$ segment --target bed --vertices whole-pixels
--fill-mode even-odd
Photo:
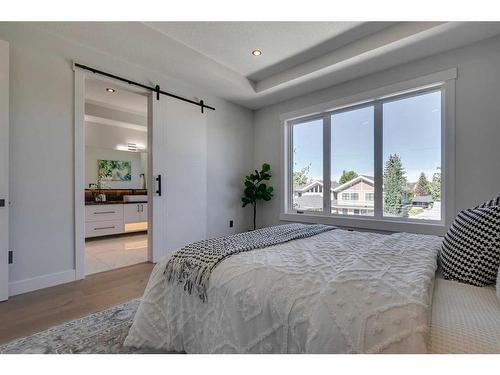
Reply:
[[[464,354],[483,353],[491,353],[500,354],[500,303],[496,295],[496,289],[494,285],[478,287],[444,279],[438,271],[436,278],[433,302],[429,349],[429,353],[443,354],[447,353],[452,354],[460,353]]]
[[[336,229],[310,237],[237,254],[222,261],[212,273],[207,293],[208,299],[204,302],[175,283],[169,282],[163,273],[169,258],[164,259],[155,266],[125,344],[134,347],[190,353],[424,353],[428,351],[429,328],[434,279],[441,237],[403,233],[388,235]]]

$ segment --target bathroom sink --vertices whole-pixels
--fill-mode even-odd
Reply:
[[[124,195],[123,197],[123,201],[126,202],[142,202],[147,201],[148,196],[146,195]]]

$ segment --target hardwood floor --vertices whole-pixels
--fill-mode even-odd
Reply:
[[[148,263],[143,263],[88,276],[85,279],[12,297],[8,301],[0,302],[0,343],[6,342],[18,337],[22,337],[51,327],[107,308],[125,302],[134,298],[142,296],[154,264]]]

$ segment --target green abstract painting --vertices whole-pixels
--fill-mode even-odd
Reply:
[[[103,160],[98,160],[98,174],[104,177],[110,177],[112,181],[131,181],[131,161],[125,161]]]

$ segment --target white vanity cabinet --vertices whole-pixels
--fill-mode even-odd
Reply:
[[[137,203],[100,204],[85,205],[85,237],[87,238],[132,232],[147,230],[148,213],[148,207],[147,203]]]
[[[148,220],[147,209],[147,203],[131,203],[127,204],[124,204],[124,224],[144,222]]]
[[[85,207],[86,214],[85,221],[85,226],[86,238],[95,237],[106,235],[117,234],[124,232],[123,213],[123,204],[110,204],[108,205],[89,205]]]

